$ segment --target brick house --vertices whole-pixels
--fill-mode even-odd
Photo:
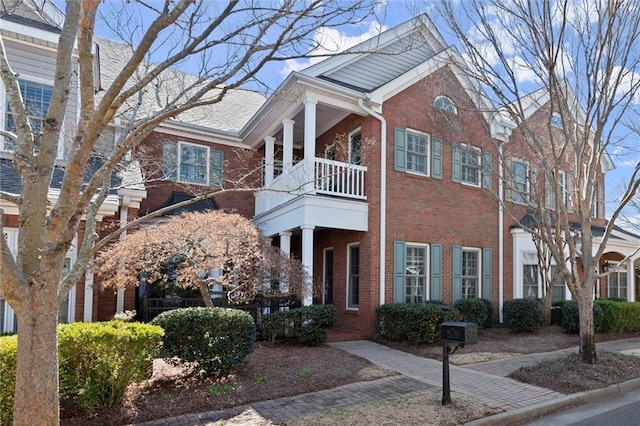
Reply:
[[[263,168],[250,182],[260,182],[261,190],[221,193],[200,208],[233,210],[253,219],[267,237],[284,252],[300,258],[312,277],[316,291],[304,303],[333,303],[337,309],[337,326],[369,336],[375,329],[375,307],[385,303],[418,303],[434,299],[450,303],[464,297],[488,298],[499,312],[505,300],[541,293],[532,238],[518,226],[518,217],[526,212],[514,193],[504,189],[505,167],[513,172],[532,166],[523,152],[517,129],[497,120],[455,64],[463,59],[444,40],[426,15],[421,15],[353,48],[353,54],[328,58],[300,72],[291,73],[270,98],[245,90],[231,91],[220,104],[163,122],[133,155],[150,157],[145,175],[154,178],[144,187],[134,186],[114,192],[103,216],[121,222],[215,188],[231,189],[250,169]],[[105,320],[118,311],[135,308],[135,291],[102,292],[93,288],[91,271],[69,296],[67,320]],[[598,295],[619,295],[635,301],[634,256],[599,286]],[[633,253],[640,239],[617,228],[602,265]],[[56,26],[52,22],[42,33],[30,30],[29,49],[55,45]],[[530,120],[552,118],[542,92],[531,98]],[[118,70],[117,54],[108,59],[111,43],[105,40],[100,49],[102,73],[106,76]],[[604,191],[594,209],[594,230],[604,225]],[[14,330],[11,308],[1,300],[3,331]],[[15,239],[15,217],[8,210],[4,224],[8,239]],[[3,26],[2,35],[11,55],[20,56],[25,49],[10,50],[12,33]],[[9,191],[16,183],[0,172],[0,189]],[[48,50],[50,66],[40,80],[52,81],[53,54]],[[2,167],[11,168],[11,150],[4,148]],[[604,189],[604,174],[613,167],[608,158],[599,178]],[[21,24],[31,29],[37,24],[20,16]],[[564,298],[571,296],[563,284],[556,292]],[[499,164],[499,149],[504,149],[505,164]],[[501,206],[506,206],[519,215],[507,215]]]

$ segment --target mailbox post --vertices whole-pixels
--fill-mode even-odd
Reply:
[[[443,344],[443,389],[442,406],[451,403],[450,388],[449,365],[449,355],[454,353],[459,348],[463,348],[467,344],[477,344],[477,324],[470,322],[453,322],[448,321],[441,324],[441,337]],[[453,349],[448,345],[455,344]]]

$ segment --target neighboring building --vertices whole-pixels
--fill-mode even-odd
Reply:
[[[375,307],[385,303],[420,303],[432,299],[449,303],[468,296],[488,298],[499,311],[505,300],[541,293],[533,240],[500,206],[499,195],[504,197],[505,204],[525,217],[526,180],[520,179],[534,164],[523,154],[517,130],[498,125],[472,84],[454,65],[461,58],[455,48],[448,46],[426,15],[421,15],[354,48],[352,52],[366,52],[369,46],[376,46],[378,53],[356,53],[329,58],[287,77],[274,96],[267,99],[250,91],[232,90],[221,104],[167,121],[148,136],[138,153],[162,161],[162,166],[148,166],[145,175],[158,180],[149,186],[112,194],[110,215],[117,221],[156,210],[213,188],[230,189],[252,169],[263,169],[244,182],[263,182],[260,192],[227,192],[196,208],[233,210],[253,219],[267,237],[284,252],[300,258],[320,290],[304,303],[333,303],[337,310],[336,326],[368,335],[375,331]],[[599,296],[620,296],[635,301],[634,263],[638,257],[633,251],[640,242],[637,237],[616,228],[602,266],[632,255],[624,268],[619,266],[598,289]],[[91,273],[70,295],[77,310],[62,320],[102,320],[119,310],[134,308],[134,292],[105,293],[89,289]],[[531,119],[552,119],[543,93],[530,98]],[[502,165],[511,171],[513,187],[504,192],[499,178],[498,145],[502,145],[507,161]],[[48,34],[26,39],[35,50],[41,43],[55,44],[55,26],[50,26]],[[594,208],[594,230],[604,227],[604,190]],[[100,62],[105,79],[117,69],[117,63]],[[560,282],[553,297],[570,298],[568,290]],[[11,329],[9,306],[4,306],[4,330]],[[104,41],[99,52],[105,59],[114,44]],[[613,167],[608,158],[598,181],[604,189],[604,174]],[[14,238],[10,215],[4,225],[9,238]],[[2,35],[10,47],[12,34],[3,28]],[[39,79],[51,83],[52,69]],[[0,186],[5,190],[5,174],[0,172]]]

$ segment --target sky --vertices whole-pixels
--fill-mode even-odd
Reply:
[[[419,13],[425,13],[433,20],[447,42],[455,44],[457,40],[451,34],[446,32],[432,6],[421,6],[420,0],[383,0],[376,16],[369,18],[358,24],[345,25],[339,28],[318,28],[315,35],[315,39],[323,48],[318,49],[315,53],[319,54],[348,48],[376,34],[380,31],[390,28],[407,20]],[[615,169],[607,174],[606,186],[608,215],[615,204],[612,200],[620,193],[620,187],[628,178],[638,159],[637,154],[640,150],[634,147],[640,143],[636,137],[629,140],[626,149],[609,149],[609,153],[616,165]],[[300,70],[321,60],[319,57],[310,59],[290,60],[271,64],[264,69],[260,77],[273,90],[279,85],[290,72]],[[523,86],[530,85],[533,89],[537,83],[535,73],[526,67],[522,67],[518,73],[518,78]],[[101,7],[118,8],[131,3],[121,0],[105,0]],[[507,54],[513,54],[514,62],[518,62],[517,47],[505,44]],[[97,35],[106,35],[107,31],[104,26],[98,26]],[[59,8],[64,8],[64,0],[53,0]],[[482,36],[478,35],[477,45],[482,45]],[[150,0],[151,4],[161,4],[160,0]],[[461,9],[459,19],[464,20],[464,13]],[[487,57],[491,57],[491,52],[487,50]],[[434,2],[422,2],[429,5]],[[457,5],[464,5],[464,1]],[[562,60],[569,61],[569,57]],[[567,46],[567,51],[572,47]]]

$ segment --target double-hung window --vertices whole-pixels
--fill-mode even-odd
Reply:
[[[547,179],[546,184],[546,203],[548,207],[555,209],[556,207],[556,189],[558,192],[558,197],[561,203],[567,205],[567,196],[568,188],[569,184],[568,179],[566,172],[560,170],[553,173],[555,182],[551,180]]]
[[[406,244],[406,254],[405,259],[406,263],[405,274],[405,303],[424,303],[427,299],[427,247]]]
[[[430,136],[429,134],[410,129],[395,128],[394,159],[394,170],[420,175],[427,176],[438,179],[442,179],[442,140]]]
[[[428,176],[430,171],[429,168],[429,152],[430,152],[428,135],[411,131],[407,131],[406,135],[407,139],[406,165],[407,171],[426,175]]]
[[[48,110],[52,94],[52,86],[24,80],[19,80],[19,86],[29,121],[35,136],[38,137],[42,134],[44,119]],[[16,126],[14,114],[7,101],[6,109],[5,124],[6,131],[15,132]],[[3,137],[3,150],[11,151],[15,148],[13,142]]]
[[[477,298],[479,293],[480,273],[480,251],[477,249],[462,249],[462,298]]]
[[[515,203],[524,204],[528,203],[530,187],[529,176],[529,166],[527,162],[520,160],[513,159],[508,161],[507,173],[510,173],[507,177],[507,191],[510,195],[509,199]]]
[[[524,264],[523,267],[523,298],[537,298],[539,285],[538,286],[539,278],[539,272],[537,264]]]
[[[461,148],[461,181],[464,183],[476,186],[480,186],[480,150],[474,147],[462,145]]]
[[[163,162],[162,167],[163,179],[189,184],[202,185],[207,185],[215,187],[222,187],[223,179],[223,175],[224,153],[204,145],[195,144],[181,141],[177,142],[167,141],[163,141]]]
[[[358,242],[353,244],[348,245],[347,272],[347,309],[358,309],[359,305],[359,265],[360,261],[359,246]]]
[[[607,276],[606,289],[608,299],[612,297],[627,299],[627,268],[626,264],[622,264],[619,266],[611,268]]]

